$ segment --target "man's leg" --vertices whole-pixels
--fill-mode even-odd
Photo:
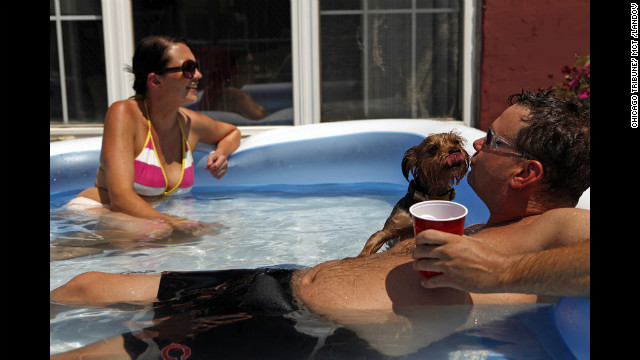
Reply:
[[[114,274],[99,272],[88,272],[76,276],[64,285],[54,290],[50,294],[50,301],[55,302],[73,305],[87,305],[102,306],[109,303],[126,302],[137,302],[148,303],[156,301],[161,275],[162,274]]]

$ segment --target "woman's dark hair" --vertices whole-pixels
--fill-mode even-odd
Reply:
[[[565,101],[555,97],[555,92],[551,90],[543,90],[536,92],[524,90],[520,93],[510,95],[508,99],[510,105],[516,104],[529,110],[529,115],[521,120],[529,125],[520,129],[516,138],[515,145],[519,148],[536,157],[543,165],[543,178],[542,183],[548,196],[567,202],[572,206],[576,205],[583,192],[590,187],[590,112],[585,110],[576,100]]]
[[[179,43],[187,44],[185,40],[179,38],[167,36],[150,36],[142,39],[136,46],[134,53],[132,66],[125,69],[133,74],[134,78],[133,89],[137,95],[146,95],[147,89],[146,80],[149,73],[165,68],[170,60],[167,55],[167,51],[171,45]]]

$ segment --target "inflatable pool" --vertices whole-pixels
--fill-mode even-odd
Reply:
[[[406,188],[407,182],[400,170],[401,157],[408,148],[417,144],[430,134],[455,130],[467,139],[466,148],[470,155],[475,152],[471,142],[485,135],[480,130],[468,127],[456,122],[444,122],[425,120],[368,120],[300,126],[266,132],[243,139],[240,147],[229,159],[229,171],[222,180],[215,180],[204,169],[207,154],[214,149],[201,143],[193,155],[196,171],[194,192],[210,189],[220,192],[271,186],[310,186],[314,187],[361,184],[385,184],[397,188]],[[81,139],[50,143],[50,194],[52,198],[66,194],[74,194],[93,184],[101,147],[101,137]],[[590,299],[564,299],[553,308],[553,316],[557,334],[576,359],[588,359],[590,339]],[[488,210],[466,183],[466,178],[457,188],[456,201],[463,203],[469,210],[469,224],[487,220]],[[589,208],[589,190],[580,201],[579,207]],[[491,353],[486,358],[503,359],[499,354]]]

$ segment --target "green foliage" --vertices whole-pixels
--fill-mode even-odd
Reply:
[[[561,70],[564,75],[564,78],[562,82],[552,86],[549,88],[556,91],[557,96],[566,100],[573,100],[581,103],[588,111],[590,108],[590,54],[582,57],[578,54],[574,54],[577,60],[573,67],[565,66]]]

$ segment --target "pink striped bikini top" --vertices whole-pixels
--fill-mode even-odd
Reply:
[[[155,196],[173,194],[183,194],[190,191],[194,183],[194,170],[192,153],[187,140],[184,135],[181,123],[178,118],[183,143],[184,143],[182,154],[182,168],[180,180],[174,188],[168,190],[166,175],[158,157],[151,134],[151,123],[147,113],[147,117],[149,129],[144,148],[135,159],[134,164],[134,180],[133,189],[137,194],[145,196]]]

